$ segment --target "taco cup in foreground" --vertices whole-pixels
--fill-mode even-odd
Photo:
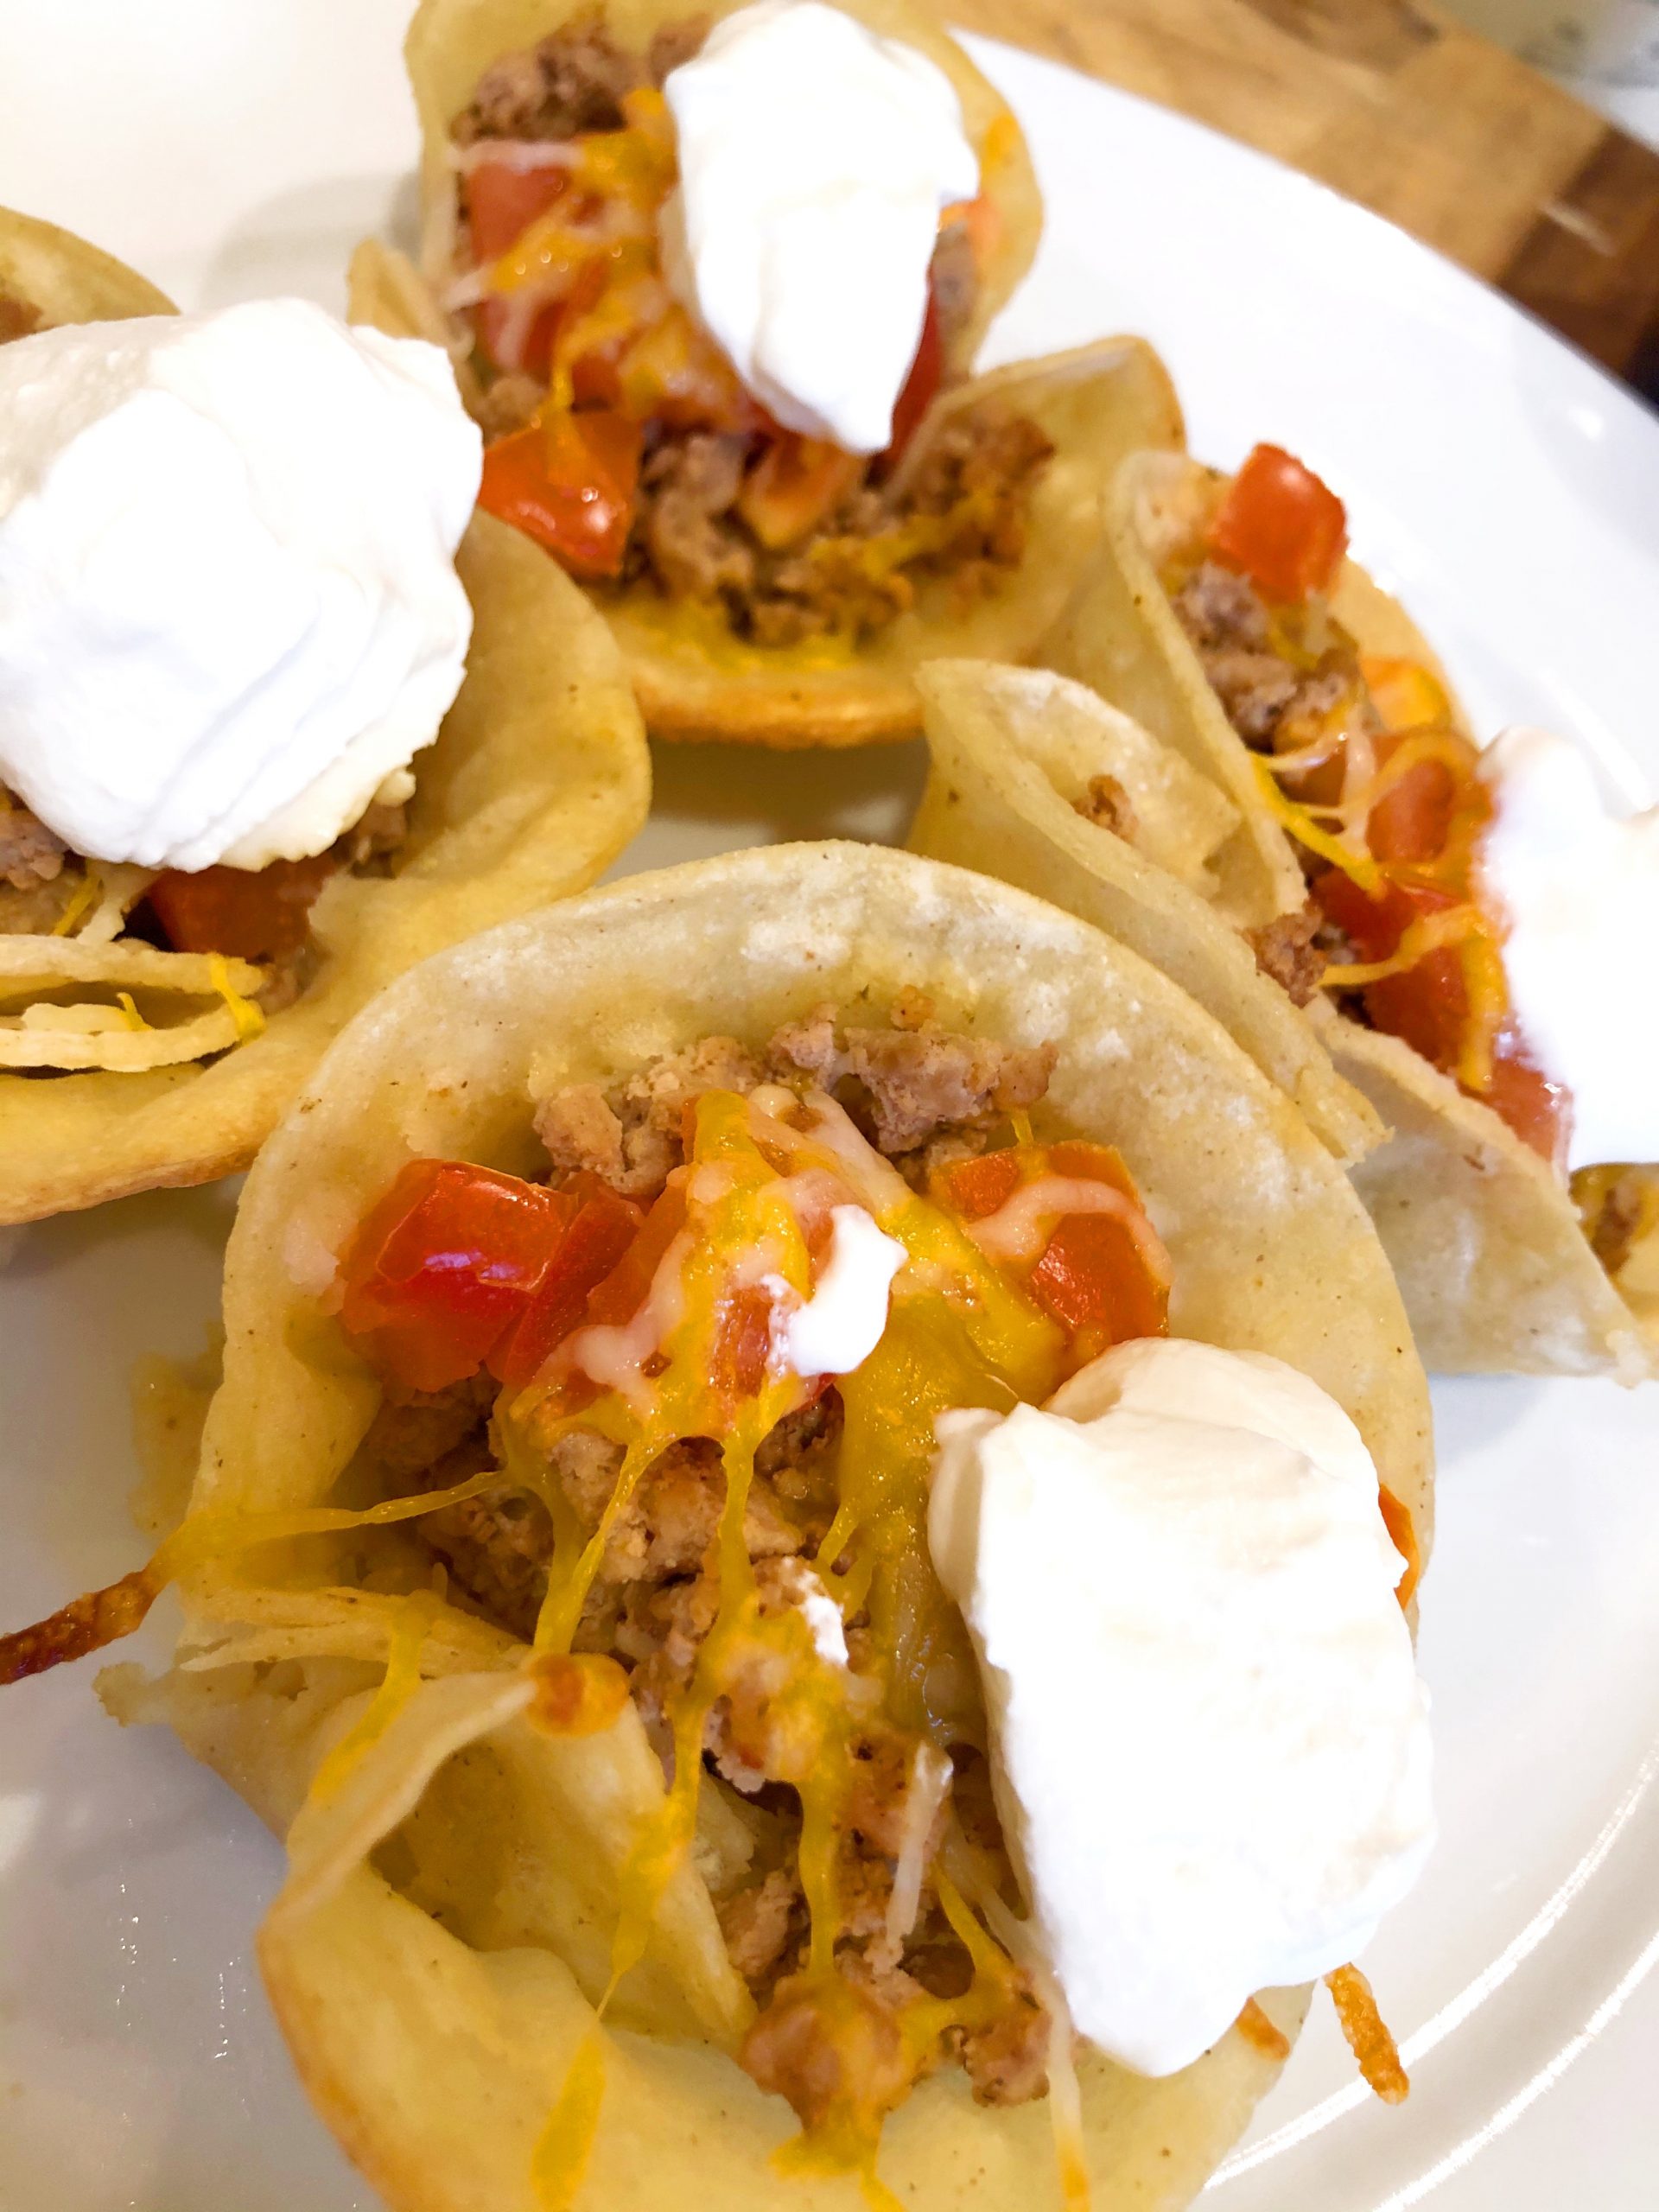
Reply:
[[[1097,556],[1044,657],[1136,717],[1237,808],[1252,840],[1243,864],[1221,868],[1223,893],[1268,972],[1305,995],[1331,1059],[1395,1133],[1356,1166],[1356,1178],[1396,1270],[1425,1360],[1443,1371],[1609,1372],[1633,1381],[1654,1370],[1654,1345],[1642,1322],[1659,1183],[1643,1166],[1659,1142],[1638,1102],[1655,1092],[1630,1008],[1659,899],[1659,836],[1653,817],[1610,821],[1572,749],[1538,733],[1510,732],[1480,753],[1437,659],[1407,614],[1345,556],[1345,516],[1335,495],[1290,454],[1262,446],[1232,480],[1168,453],[1133,457],[1119,472]],[[1590,1007],[1565,1049],[1557,1041],[1568,1005]]]
[[[1344,1930],[1399,1888],[1425,1842],[1421,1709],[1402,1612],[1430,1535],[1427,1392],[1381,1249],[1344,1177],[1277,1090],[1166,978],[1076,919],[998,884],[899,853],[834,845],[753,851],[637,880],[475,939],[397,983],[340,1040],[251,1175],[227,1257],[226,1362],[188,1518],[148,1573],[0,1649],[9,1676],[104,1640],[172,1573],[185,1576],[188,1623],[176,1669],[157,1689],[109,1685],[128,1717],[164,1715],[290,1839],[290,1878],[260,1938],[268,1987],[313,2099],[377,2188],[397,2208],[669,2202],[692,2154],[708,2195],[729,2207],[845,2206],[861,2173],[878,2202],[1017,2207],[1068,2200],[1174,2208],[1192,2196],[1278,2070],[1305,1996],[1253,1988],[1268,1956],[1311,1975],[1345,1959]],[[1010,1618],[988,1520],[1016,1436],[1084,1453],[1118,1437],[1125,1474],[1192,1433],[1185,1478],[1133,1489],[1162,1534],[1101,1544],[1014,1516],[1039,1541],[1045,1617],[1097,1692],[1147,1650],[1206,1651],[1227,1750],[1199,1755],[1176,1704],[1109,1752],[1090,1731],[1141,1713],[1155,1685],[1017,1708],[1035,1623]],[[1092,1887],[1168,1937],[1167,2018],[1122,2024],[1141,2074],[1071,2042],[1055,1955],[1019,1904],[1015,1853],[1042,1904],[1066,1837],[1087,1840]],[[1115,1808],[1048,1821],[1020,1754],[1057,1721],[1080,1731],[1058,1786],[1114,1776]],[[1374,2081],[1404,2090],[1357,1976],[1334,1982]],[[1160,1846],[1163,1817],[1245,1824],[1238,1859]],[[1112,1630],[1120,1552],[1159,1593],[1125,1645]],[[1263,1953],[1264,1883],[1292,1912],[1297,1944]],[[1298,1713],[1288,1745],[1248,1687],[1270,1678]],[[1171,1572],[1223,1529],[1210,1582]],[[1216,1792],[1161,1802],[1188,1762]],[[1174,1858],[1217,1878],[1168,1896]],[[1077,1463],[1080,1513],[1106,1495]],[[1184,1531],[1157,1516],[1205,1495]]]
[[[201,1182],[245,1165],[337,1030],[387,980],[445,943],[589,883],[639,826],[648,804],[648,764],[639,719],[609,637],[574,588],[493,517],[474,517],[452,563],[453,537],[418,550],[431,522],[393,488],[401,547],[353,534],[371,462],[349,461],[315,486],[282,436],[312,444],[316,416],[266,396],[268,378],[303,377],[311,393],[349,406],[360,450],[419,486],[423,438],[444,439],[454,533],[467,513],[469,433],[435,356],[421,375],[296,302],[180,320],[143,281],[50,227],[0,215],[0,285],[16,343],[0,348],[16,489],[0,524],[6,575],[0,623],[0,1222],[24,1221],[151,1187]],[[277,798],[289,742],[325,773],[284,809],[237,785],[251,758]],[[332,549],[312,562],[281,479],[292,474],[313,512],[345,519]],[[415,767],[358,769],[358,796],[323,789],[368,744],[390,745]],[[95,394],[78,429],[51,420],[54,391],[68,378]],[[74,467],[79,441],[100,440],[99,488]],[[24,405],[46,410],[38,449],[18,425]],[[226,822],[251,792],[250,850]]]
[[[423,134],[423,270],[371,244],[353,264],[353,313],[385,328],[446,340],[461,356],[462,387],[489,436],[482,502],[524,527],[586,582],[615,630],[654,733],[788,746],[849,745],[910,734],[921,717],[911,675],[920,658],[954,652],[1025,658],[1057,614],[1094,533],[1096,506],[1119,454],[1179,440],[1180,415],[1150,349],[1118,340],[965,382],[979,338],[1031,259],[1040,221],[1036,187],[1014,117],[951,39],[899,0],[863,0],[846,10],[780,0],[696,14],[654,0],[596,10],[562,0],[423,1],[406,47]],[[961,161],[915,229],[921,139],[941,131]],[[753,299],[770,302],[757,330],[722,327]]]

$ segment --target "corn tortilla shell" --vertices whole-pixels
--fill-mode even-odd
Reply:
[[[1590,1251],[1567,1189],[1494,1112],[1395,1040],[1332,1016],[1316,1027],[1340,1075],[1368,1100],[1395,1135],[1368,1153],[1355,1175],[1402,1286],[1422,1356],[1432,1371],[1605,1373],[1630,1382],[1659,1370],[1659,1333],[1649,1334]],[[1182,540],[1222,480],[1197,462],[1166,453],[1146,453],[1122,464],[1108,503],[1108,527],[1074,601],[1049,640],[1045,658],[1140,721],[1235,801],[1249,833],[1217,856],[1222,904],[1246,927],[1301,906],[1306,888],[1288,838],[1262,801],[1251,754],[1233,730],[1159,582],[1160,563]],[[1446,690],[1458,728],[1470,729],[1443,665],[1406,610],[1352,561],[1344,561],[1332,596],[1332,610],[1365,652],[1408,658],[1427,667]],[[1186,974],[1183,978],[1243,1042],[1242,1024]]]
[[[499,928],[404,976],[337,1039],[251,1173],[227,1255],[226,1378],[209,1414],[193,1507],[258,1510],[366,1497],[356,1453],[380,1391],[321,1307],[335,1250],[404,1160],[433,1153],[524,1171],[536,1164],[531,1097],[565,1082],[604,1079],[715,1032],[755,1041],[826,999],[863,1013],[920,989],[945,1022],[1023,1046],[1056,1040],[1061,1057],[1037,1130],[1106,1138],[1120,1146],[1173,1258],[1175,1332],[1277,1354],[1316,1376],[1351,1413],[1427,1549],[1431,1480],[1426,1386],[1380,1246],[1341,1170],[1276,1087],[1164,976],[1082,921],[997,882],[899,852],[833,844],[761,849],[645,876]],[[428,1560],[393,1528],[226,1554],[191,1580],[181,1662],[159,1697],[185,1739],[291,1837],[291,1880],[260,1938],[265,1979],[302,2074],[324,2117],[396,2212],[530,2212],[529,2160],[591,2011],[628,1833],[660,1777],[630,1706],[608,1733],[570,1744],[537,1736],[503,1681],[522,1649],[486,1624],[444,1606],[423,1650],[423,1684],[337,1797],[295,1817],[308,1777],[372,1691],[403,1599],[428,1582]],[[728,2055],[748,2001],[721,1946],[713,1902],[737,1847],[709,1826],[679,1874],[605,2050],[607,2091],[582,2206],[668,2207],[695,2156],[706,2195],[737,2212],[853,2212],[849,2180],[780,2181],[766,2163],[793,2123]],[[1177,2207],[1198,2190],[1278,2069],[1234,2031],[1192,2069],[1156,2083],[1086,2058],[1081,2077],[1096,2212]],[[1046,2111],[975,2107],[964,2084],[943,2074],[922,2084],[887,2126],[880,2170],[906,2203],[1025,2211],[1054,2172]],[[1274,2018],[1294,2033],[1304,1996],[1269,1995]],[[454,1751],[456,1713],[479,1715],[477,1740]]]
[[[648,726],[658,737],[764,744],[780,748],[857,745],[912,735],[922,719],[912,673],[923,658],[956,655],[1027,660],[1059,613],[1096,533],[1097,507],[1118,458],[1133,449],[1179,443],[1182,421],[1171,385],[1157,357],[1140,341],[1119,338],[1044,362],[1017,365],[943,394],[912,452],[963,407],[994,397],[1039,423],[1058,449],[1036,483],[1024,561],[979,602],[963,607],[948,578],[919,581],[916,605],[861,646],[835,637],[780,648],[738,640],[720,608],[663,598],[649,582],[592,589],[622,646]],[[505,52],[527,47],[584,10],[580,0],[423,0],[405,48],[423,134],[423,274],[435,291],[454,274],[458,179],[448,156],[448,125],[470,100],[481,71]],[[847,12],[931,56],[954,82],[1001,226],[976,311],[950,365],[964,373],[990,321],[1031,262],[1040,227],[1040,202],[1024,142],[1007,107],[951,38],[904,0],[852,0]],[[372,247],[353,263],[353,314],[395,332],[431,329],[430,315],[394,257]],[[644,48],[654,31],[697,13],[678,0],[613,0],[604,20],[624,46]],[[722,0],[708,12],[718,19],[739,2]]]
[[[1328,1052],[1281,988],[1258,970],[1251,952],[1219,909],[1213,855],[1234,834],[1238,812],[1214,785],[1086,687],[1052,673],[958,660],[926,664],[919,672],[931,765],[908,842],[912,849],[983,872],[1048,899],[1128,944],[1201,1003],[1292,1100],[1338,1159],[1357,1160],[1382,1140],[1382,1123],[1357,1090],[1336,1073]],[[1135,825],[1127,838],[1083,817],[1073,804],[1096,774],[1111,773],[1127,791]],[[1147,770],[1147,752],[1162,756],[1159,768]]]
[[[174,313],[175,305],[163,292],[114,257],[60,227],[10,209],[0,208],[0,289],[35,307],[49,326]]]

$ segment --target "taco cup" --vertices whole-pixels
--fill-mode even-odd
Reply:
[[[0,1222],[22,1222],[153,1187],[199,1183],[245,1166],[335,1033],[385,982],[436,948],[591,882],[638,828],[648,804],[648,764],[639,719],[609,638],[575,588],[494,518],[479,515],[440,581],[470,609],[471,645],[463,688],[411,773],[345,812],[340,837],[309,857],[244,865],[144,866],[77,842],[67,821],[0,786]],[[198,327],[212,317],[175,324],[164,297],[93,248],[28,219],[0,215],[0,286],[24,347],[48,346],[73,322],[141,334]],[[8,569],[8,613],[30,594],[26,557]],[[26,705],[0,741],[31,753]],[[333,345],[346,336],[311,309],[294,308],[330,334],[307,342]],[[423,743],[444,709],[438,702],[417,735]],[[27,628],[27,606],[4,649]]]
[[[931,758],[927,784],[907,841],[912,850],[989,874],[1053,901],[1132,947],[1203,1005],[1294,1103],[1313,1129],[1339,1159],[1356,1161],[1384,1135],[1378,1116],[1332,1066],[1329,1054],[1283,988],[1262,973],[1223,900],[1217,854],[1240,839],[1241,814],[1218,787],[1088,687],[1048,671],[957,660],[925,664],[918,673]]]
[[[1134,2074],[1085,2049],[1072,2075],[1062,1993],[1013,1904],[975,1662],[929,1561],[925,1487],[937,1406],[1093,1389],[1125,1349],[1294,1378],[1361,1454],[1363,1511],[1421,1564],[1432,1510],[1427,1393],[1381,1249],[1338,1166],[1216,1023],[1137,957],[1059,911],[963,871],[867,847],[758,850],[645,877],[486,935],[395,984],[341,1039],[250,1177],[227,1260],[226,1363],[188,1520],[146,1574],[0,1649],[7,1677],[108,1639],[168,1574],[183,1575],[188,1620],[175,1671],[157,1688],[109,1687],[126,1717],[165,1717],[290,1840],[290,1878],[260,1937],[266,1984],[311,2095],[376,2188],[397,2208],[666,2202],[694,2147],[703,2186],[726,2206],[842,2205],[859,2172],[880,2202],[1059,2202],[1053,2136],[1074,2202],[1174,2207],[1191,2197],[1279,2069],[1306,1993],[1238,1989],[1195,2063]],[[513,1310],[404,1296],[451,1201],[539,1220],[566,1206],[573,1276],[524,1274]],[[829,1267],[820,1242],[804,1306],[788,1220],[858,1192],[830,1250],[894,1243],[855,1351],[804,1348]],[[1051,1182],[1036,1242],[1000,1243],[1011,1168]],[[518,1488],[551,1451],[553,1525]],[[1389,1556],[1384,1626],[1410,1669]],[[832,2044],[830,2094],[810,2062]]]
[[[1654,1370],[1641,1246],[1659,1207],[1659,1187],[1640,1166],[1582,1159],[1569,1086],[1545,1070],[1513,995],[1511,912],[1492,874],[1495,821],[1506,806],[1508,740],[1481,753],[1441,664],[1406,612],[1345,555],[1345,518],[1337,497],[1289,454],[1263,446],[1231,480],[1180,455],[1152,453],[1125,462],[1114,486],[1098,553],[1044,658],[1135,716],[1238,810],[1249,842],[1223,849],[1217,905],[1247,929],[1267,973],[1314,996],[1309,1012],[1333,1064],[1395,1133],[1354,1171],[1398,1275],[1427,1363],[1443,1371],[1608,1372],[1630,1382]]]
[[[861,26],[944,73],[979,178],[976,195],[946,210],[934,253],[922,340],[878,449],[779,424],[663,274],[661,209],[678,204],[677,140],[661,86],[738,12],[729,3],[696,16],[655,0],[598,10],[571,0],[515,0],[481,10],[459,0],[423,0],[405,47],[423,134],[423,247],[421,269],[371,243],[352,271],[353,314],[387,329],[448,340],[460,360],[463,389],[491,440],[482,500],[529,530],[583,581],[619,638],[653,734],[790,747],[849,745],[910,735],[920,723],[912,672],[922,658],[955,653],[1025,658],[1057,614],[1094,532],[1096,505],[1119,454],[1179,440],[1181,418],[1166,377],[1148,348],[1121,340],[967,381],[979,338],[1032,259],[1041,218],[1034,178],[1014,117],[950,38],[898,0],[794,12]],[[591,238],[563,220],[571,174],[588,182]],[[783,75],[778,97],[813,81],[820,103],[836,94],[804,66]],[[613,244],[626,189],[635,193],[628,246]],[[872,334],[883,316],[875,284],[863,309]]]

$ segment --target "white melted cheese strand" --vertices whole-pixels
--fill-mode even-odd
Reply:
[[[785,427],[855,453],[879,453],[891,442],[893,410],[920,341],[940,212],[977,194],[980,173],[954,86],[932,60],[818,0],[760,0],[717,22],[696,57],[668,74],[663,91],[677,127],[680,183],[664,213],[664,258],[671,283],[724,351],[745,385]]]
[[[1571,742],[1539,729],[1516,727],[1501,734],[1481,757],[1478,772],[1492,798],[1493,814],[1476,855],[1477,888],[1504,925],[1503,960],[1511,1002],[1522,1039],[1545,1074],[1572,1096],[1567,1166],[1659,1161],[1659,1025],[1653,1014],[1653,977],[1659,957],[1659,806],[1621,820],[1605,809],[1589,760]]]
[[[1414,1879],[1432,1840],[1427,1700],[1394,1591],[1404,1567],[1382,1522],[1375,1469],[1351,1421],[1314,1383],[1277,1361],[1183,1341],[1143,1340],[1109,1351],[1065,1386],[1048,1408],[942,1415],[928,1533],[940,1580],[962,1608],[981,1662],[999,1812],[1040,1935],[1080,2032],[1119,2062],[1151,2075],[1178,2071],[1214,2043],[1257,1989],[1311,1979],[1351,1959]]]
[[[461,680],[473,615],[452,560],[480,481],[480,435],[462,410],[448,359],[435,346],[346,327],[308,302],[278,299],[199,315],[54,328],[0,347],[0,778],[77,853],[99,860],[195,871],[221,861],[248,868],[324,851],[435,734]]]

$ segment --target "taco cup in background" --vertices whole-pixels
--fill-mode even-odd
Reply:
[[[86,855],[66,817],[6,791],[0,817],[0,1221],[21,1222],[157,1186],[200,1183],[246,1165],[334,1033],[385,982],[439,946],[590,883],[638,828],[648,806],[648,762],[640,721],[610,639],[576,591],[505,524],[475,515],[453,564],[433,564],[443,588],[470,604],[471,641],[463,688],[391,801],[344,810],[355,826],[315,859],[173,868]],[[194,332],[211,344],[214,317],[173,321],[163,296],[105,257],[43,224],[0,216],[0,289],[35,313],[11,315],[29,360],[89,318],[142,344],[146,333]],[[44,655],[28,658],[52,614],[31,610],[28,550],[9,561],[6,645],[33,680]],[[143,611],[153,628],[127,652],[123,683],[166,683],[175,602]],[[305,346],[346,346],[346,334],[310,308],[282,303],[228,313],[276,315]],[[20,506],[39,544],[76,500],[50,473]],[[111,634],[90,632],[53,649],[64,667],[95,666]],[[178,657],[215,649],[213,620],[185,607]],[[16,703],[0,746],[50,756],[30,735],[30,707]],[[208,580],[214,561],[205,528],[183,556]],[[99,334],[88,331],[80,372],[96,383]],[[329,683],[350,683],[352,643],[333,662]],[[175,509],[188,513],[188,486],[175,486]],[[122,587],[142,607],[143,586]]]
[[[172,302],[154,285],[111,256],[68,232],[14,210],[0,209],[0,340],[18,336],[37,327],[174,312]]]
[[[1408,614],[1345,555],[1345,518],[1337,497],[1290,455],[1260,447],[1234,480],[1171,453],[1134,457],[1119,472],[1096,556],[1043,658],[1135,717],[1234,804],[1249,835],[1217,856],[1217,906],[1249,931],[1268,972],[1313,997],[1309,1010],[1330,1058],[1395,1133],[1354,1171],[1400,1281],[1426,1362],[1441,1371],[1607,1372],[1633,1381],[1653,1370],[1654,1351],[1641,1323],[1643,1238],[1659,1206],[1650,1178],[1618,1164],[1567,1177],[1568,1103],[1513,1017],[1503,950],[1508,923],[1482,873],[1494,808],[1505,803],[1436,657]]]
[[[986,661],[929,663],[918,671],[931,758],[927,784],[907,841],[912,849],[1000,878],[1065,907],[1135,949],[1198,1001],[1287,1095],[1331,1151],[1351,1163],[1373,1148],[1384,1134],[1376,1111],[1335,1071],[1325,1046],[1281,987],[1263,974],[1220,901],[1216,854],[1239,836],[1239,811],[1215,784],[1086,686],[1045,670],[1013,669]]]
[[[1365,1539],[1423,1558],[1432,1516],[1427,1397],[1387,1262],[1340,1167],[1213,1020],[1135,955],[1060,911],[969,873],[878,849],[836,845],[758,850],[644,877],[489,933],[396,983],[338,1042],[251,1175],[226,1262],[226,1358],[188,1520],[149,1571],[0,1652],[10,1676],[106,1640],[168,1574],[184,1576],[188,1623],[174,1675],[146,1688],[124,1671],[106,1691],[125,1718],[166,1718],[290,1840],[290,1878],[260,1938],[266,1981],[308,2090],[374,2186],[397,2208],[669,2202],[694,2145],[702,2185],[724,2205],[831,2207],[878,2174],[906,2203],[1061,2202],[1051,2138],[1096,2209],[1186,2202],[1278,2071],[1306,1996],[1240,1987],[1179,2066],[1136,2074],[1084,2049],[1072,2081],[1062,1993],[1020,1916],[986,1781],[987,1719],[962,1625],[929,1561],[926,1489],[936,1408],[1102,1389],[1112,1344],[1294,1382],[1359,1453]],[[858,1345],[808,1356],[798,1325],[824,1306],[831,1268],[865,1268]],[[551,1273],[526,1273],[496,1240],[558,1218]],[[1389,1553],[1372,1596],[1395,1668],[1411,1669]],[[832,1198],[830,1260],[791,1240]],[[1349,1793],[1326,1787],[1296,1818],[1317,1827]],[[1277,1797],[1266,1785],[1248,1815],[1258,1846]],[[891,1247],[871,1306],[870,1249]],[[1339,1735],[1363,1738],[1344,1690]]]
[[[423,0],[405,48],[423,130],[423,270],[371,243],[353,265],[353,313],[383,327],[446,340],[461,358],[462,386],[492,439],[482,500],[535,533],[587,584],[615,629],[653,733],[789,747],[856,744],[912,734],[921,717],[911,674],[921,658],[959,652],[1024,659],[1057,614],[1094,533],[1096,505],[1116,458],[1132,446],[1177,443],[1181,417],[1166,375],[1147,348],[1120,340],[964,382],[983,329],[1031,261],[1041,213],[1019,127],[1000,97],[931,19],[893,2],[799,14],[849,17],[944,71],[980,170],[978,197],[947,213],[931,282],[931,306],[886,453],[855,452],[779,425],[661,276],[659,213],[675,180],[676,140],[657,79],[732,8],[690,16],[659,0],[600,10],[557,0],[508,0],[486,7]],[[636,191],[632,247],[611,243],[605,214],[626,196]],[[572,175],[589,188],[591,239],[564,219]],[[837,87],[815,80],[816,100],[834,101]]]

